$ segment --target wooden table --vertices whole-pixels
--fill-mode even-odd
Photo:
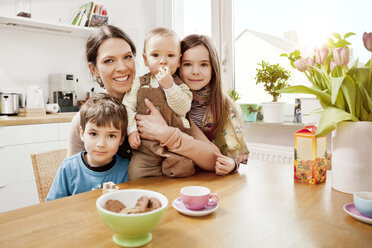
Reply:
[[[223,177],[210,173],[200,173],[192,177],[179,179],[162,178],[150,178],[142,179],[120,185],[120,189],[131,188],[143,188],[157,191],[167,196],[170,204],[162,221],[153,232],[153,239],[146,247],[292,247],[372,247],[372,225],[362,223],[352,218],[343,211],[343,205],[352,201],[352,195],[344,194],[331,189],[329,180],[325,184],[316,185],[294,182],[292,166],[251,162],[246,166],[241,166],[240,172]],[[99,218],[94,202],[101,194],[101,189],[53,201],[0,214],[0,247],[117,247],[112,240],[112,233]],[[220,195],[219,209],[207,217],[191,217],[180,214],[171,206],[171,202],[178,197],[180,188],[188,185],[201,185],[209,187],[212,191]]]

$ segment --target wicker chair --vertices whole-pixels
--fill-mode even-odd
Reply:
[[[36,182],[38,193],[39,198],[40,202],[45,202],[45,198],[46,198],[55,176],[59,167],[67,155],[67,149],[61,149],[57,150],[49,151],[36,154],[31,154],[32,163]]]

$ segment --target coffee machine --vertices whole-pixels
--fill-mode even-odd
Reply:
[[[76,86],[77,78],[72,74],[60,73],[55,74],[50,74],[48,78],[49,82],[49,103],[58,103],[60,108],[60,112],[75,112],[79,111],[79,107],[77,105]]]

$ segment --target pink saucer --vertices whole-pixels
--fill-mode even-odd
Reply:
[[[204,216],[209,214],[213,212],[218,209],[218,204],[217,204],[213,206],[208,206],[203,209],[199,210],[191,210],[187,208],[185,206],[180,198],[176,198],[172,203],[173,208],[174,208],[179,212],[185,215],[194,216]]]
[[[354,218],[360,221],[368,224],[372,224],[372,218],[362,215],[357,209],[354,204],[354,203],[350,202],[352,203],[345,204],[343,208],[345,212]]]

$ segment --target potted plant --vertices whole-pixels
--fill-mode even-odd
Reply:
[[[313,87],[298,85],[279,90],[280,93],[302,93],[315,95],[323,109],[315,136],[324,136],[335,130],[332,134],[332,187],[342,192],[351,193],[358,191],[372,191],[372,157],[368,148],[372,142],[372,65],[370,60],[363,66],[359,66],[358,59],[350,69],[348,65],[350,58],[347,38],[356,34],[347,32],[343,38],[340,34],[334,33],[335,40],[331,39],[319,49],[315,49],[315,54],[309,58],[303,58],[298,50],[288,54],[281,54],[289,58],[293,67],[305,73]],[[364,33],[363,38],[364,45],[368,51],[372,52],[372,33]]]
[[[237,105],[239,105],[242,112],[242,117],[243,121],[248,122],[255,122],[259,111],[259,107],[261,107],[257,104],[253,104],[241,103]],[[229,89],[228,92],[229,97],[234,101],[236,102],[237,100],[241,99],[239,94],[236,90],[232,89]]]
[[[279,64],[270,64],[264,61],[257,64],[261,67],[256,69],[257,73],[255,78],[256,80],[256,84],[264,84],[264,90],[268,93],[273,97],[273,102],[263,102],[262,105],[264,118],[264,122],[279,123],[284,121],[284,115],[286,103],[282,102],[278,102],[281,93],[277,91],[289,86],[287,81],[290,76],[290,72],[279,66]]]

